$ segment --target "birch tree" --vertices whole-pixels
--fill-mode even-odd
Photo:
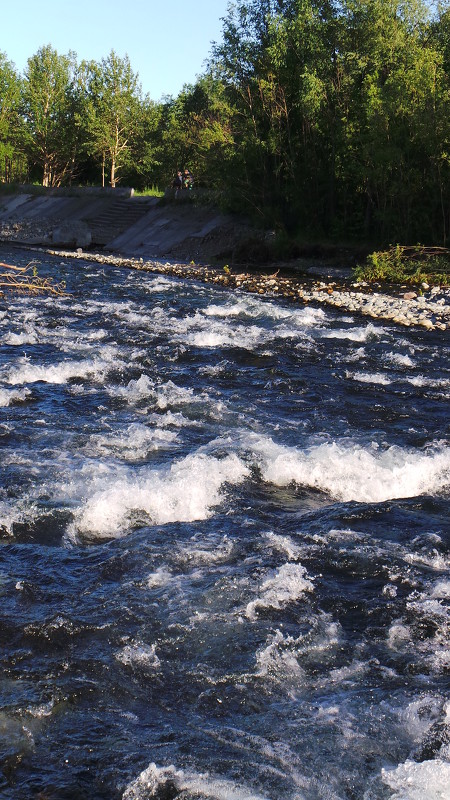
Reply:
[[[86,71],[88,100],[87,105],[87,126],[91,144],[91,151],[100,160],[102,167],[102,182],[105,186],[105,172],[108,168],[110,185],[113,189],[120,179],[120,170],[129,163],[133,148],[133,144],[138,138],[140,118],[140,113],[142,106],[142,92],[137,75],[132,70],[128,56],[121,58],[113,51],[99,63],[93,62],[84,66]]]
[[[0,176],[7,183],[21,176],[25,166],[21,146],[23,127],[20,112],[20,103],[21,93],[20,79],[13,64],[8,60],[5,54],[0,52]]]
[[[49,44],[38,50],[28,61],[23,84],[23,107],[27,131],[26,145],[31,163],[38,165],[42,172],[42,186],[58,186],[72,179],[76,167],[79,139],[75,114],[76,99],[74,93],[76,70],[76,55],[72,51],[67,55],[60,55]]]

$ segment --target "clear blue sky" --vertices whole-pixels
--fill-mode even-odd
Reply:
[[[127,53],[133,70],[139,77],[144,93],[148,93],[154,101],[166,95],[177,95],[185,83],[194,83],[196,76],[204,72],[204,63],[210,53],[212,41],[220,41],[222,29],[221,17],[225,16],[229,0],[69,0],[4,0],[1,4],[0,33],[0,49],[22,74],[29,59],[40,47],[50,43],[62,56],[71,50],[76,51],[79,63],[82,59],[101,61],[113,48],[121,58]]]

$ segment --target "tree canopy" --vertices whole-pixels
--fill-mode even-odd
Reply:
[[[230,4],[224,20],[222,40],[212,48],[207,68],[193,85],[185,85],[179,95],[154,102],[143,91],[127,57],[121,58],[113,51],[101,61],[78,64],[75,54],[60,55],[47,45],[30,58],[24,77],[19,76],[5,54],[0,54],[0,168],[3,181],[37,179],[49,187],[74,182],[115,186],[119,180],[138,189],[169,186],[177,168],[190,167],[197,184],[220,192],[226,207],[247,211],[263,224],[308,238],[448,244],[450,225],[450,13],[448,0],[433,7],[416,0],[238,0]]]

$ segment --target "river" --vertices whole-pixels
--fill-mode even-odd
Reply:
[[[39,255],[39,271],[67,281],[66,297],[0,299],[0,432],[1,454],[0,533],[0,796],[2,800],[436,800],[450,797],[449,599],[450,595],[448,506],[450,465],[448,414],[450,379],[447,333],[400,328],[345,314],[148,273]],[[1,259],[24,266],[31,253],[3,249]]]

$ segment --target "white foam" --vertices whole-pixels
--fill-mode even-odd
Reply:
[[[13,527],[15,523],[25,523],[33,519],[37,512],[35,506],[32,504],[25,508],[25,501],[0,500],[0,530],[12,536],[13,532]]]
[[[194,399],[194,391],[190,388],[179,387],[171,381],[169,381],[162,385],[158,386],[155,393],[157,406],[161,409],[165,409],[169,406],[178,405],[191,404]],[[208,399],[206,397],[202,399]],[[197,401],[199,398],[195,398]]]
[[[407,553],[404,557],[404,559],[407,563],[417,565],[423,565],[436,571],[445,571],[450,569],[450,555],[445,555],[434,550],[430,553],[417,552]]]
[[[147,586],[151,589],[156,588],[160,588],[168,586],[172,583],[173,579],[173,575],[167,567],[162,566],[148,576],[147,581]]]
[[[145,328],[151,329],[155,314],[149,313],[148,306],[139,305],[136,303],[124,301],[112,302],[96,301],[89,298],[85,303],[81,304],[72,305],[71,310],[84,316],[89,315],[94,315],[97,319],[101,316],[108,317],[115,317],[126,325],[140,329]],[[154,312],[158,315],[158,308]]]
[[[399,719],[402,729],[406,729],[409,735],[416,744],[422,742],[426,733],[440,716],[442,712],[442,698],[429,694],[423,694],[403,708],[400,708]]]
[[[149,452],[168,448],[177,440],[177,433],[166,429],[150,428],[143,424],[132,423],[119,433],[96,435],[90,438],[90,447],[94,447],[95,451],[100,454],[106,454],[113,453],[130,461],[138,461],[146,457]]]
[[[147,398],[154,394],[154,381],[146,375],[142,374],[139,379],[129,381],[126,387],[120,387],[114,390],[115,395],[122,397],[130,403],[135,403]]]
[[[197,542],[195,538],[181,548],[179,555],[179,559],[188,561],[190,565],[206,565],[224,562],[230,558],[233,550],[233,542],[225,535],[219,542],[214,536],[211,541]]]
[[[377,328],[371,322],[367,326],[361,327],[353,327],[346,329],[342,329],[327,331],[321,334],[323,338],[334,339],[346,339],[357,342],[365,342],[371,340],[380,338],[384,331],[382,328]]]
[[[10,370],[6,377],[7,384],[20,385],[39,382],[43,382],[56,385],[65,383],[74,378],[90,378],[103,382],[112,365],[111,361],[107,361],[102,358],[96,358],[77,361],[63,361],[58,364],[42,365],[32,365],[25,357],[20,365]],[[122,362],[118,361],[113,365],[117,368]]]
[[[256,655],[257,673],[259,677],[268,677],[284,682],[299,682],[304,683],[307,679],[303,665],[312,659],[315,663],[318,659],[322,665],[333,662],[337,648],[341,645],[340,626],[326,613],[312,618],[310,627],[307,633],[296,638],[290,635],[284,634],[279,630],[269,636],[267,644],[258,651]],[[334,670],[326,676],[326,684],[341,682],[348,679],[349,675],[343,671]],[[352,668],[352,678],[357,672],[356,668]]]
[[[158,767],[155,763],[151,763],[148,768],[141,773],[137,779],[131,782],[124,792],[121,800],[145,800],[160,795],[165,786],[176,789],[177,794],[182,793],[186,800],[190,797],[207,800],[270,800],[263,796],[231,781],[222,779],[207,774],[199,774],[175,769],[173,765],[166,767]]]
[[[263,535],[269,546],[275,551],[282,552],[291,560],[297,560],[301,554],[301,548],[293,542],[293,540],[289,537],[276,534],[272,532],[269,532]]]
[[[266,608],[280,609],[289,603],[297,601],[304,593],[313,591],[313,584],[311,580],[306,577],[306,569],[300,564],[296,564],[288,563],[283,565],[280,569],[265,579],[261,585],[259,597],[247,604],[245,613],[248,618],[253,620],[256,619],[258,610]]]
[[[450,796],[449,790],[450,784],[450,763],[442,760],[436,759],[419,763],[409,760],[395,768],[383,768],[381,774],[383,782],[394,792],[390,800],[448,800]]]
[[[235,317],[246,315],[253,317],[259,316],[263,311],[258,304],[246,303],[243,297],[241,299],[229,301],[221,305],[213,304],[209,305],[203,312],[205,316],[222,318]]]
[[[372,383],[382,385],[388,385],[392,383],[392,380],[382,373],[367,373],[357,372],[355,373],[346,373],[346,377],[351,379],[357,381],[365,383]]]
[[[304,339],[307,330],[322,325],[326,314],[320,309],[303,308],[299,309],[286,309],[277,304],[259,301],[248,298],[242,298],[223,305],[211,305],[206,310],[184,318],[170,321],[170,327],[177,339],[185,343],[204,348],[229,347],[243,348],[251,351],[278,338]],[[249,320],[261,321],[263,324],[250,324]]]
[[[270,637],[269,643],[258,651],[256,655],[257,676],[264,677],[268,676],[284,680],[287,678],[295,678],[301,681],[304,679],[305,673],[304,669],[300,666],[298,658],[299,655],[295,648],[296,640],[290,636],[284,636],[280,630],[277,630],[274,635]]]
[[[8,332],[4,337],[3,342],[10,345],[15,346],[21,346],[29,344],[35,344],[38,340],[36,332],[32,330],[27,330],[29,331],[24,331],[18,334],[12,332]]]
[[[138,641],[134,641],[115,654],[116,659],[126,666],[145,668],[157,671],[160,666],[160,660],[156,653],[156,644],[147,645]]]
[[[243,295],[229,299],[221,305],[211,304],[202,312],[206,316],[220,318],[230,318],[235,317],[255,319],[270,319],[276,322],[289,322],[291,329],[298,327],[303,328],[322,324],[326,317],[325,311],[307,306],[302,308],[286,307],[274,302],[257,298],[250,295]]]
[[[436,583],[433,588],[431,594],[432,598],[446,599],[450,599],[450,580],[441,580]]]
[[[214,376],[221,375],[225,371],[228,363],[224,361],[214,365],[210,365],[203,367],[199,368],[199,373],[205,375]]]
[[[24,712],[34,718],[41,719],[49,716],[53,713],[55,705],[54,699],[52,699],[46,703],[28,706]]]
[[[257,348],[261,344],[267,342],[268,338],[267,334],[264,329],[255,325],[238,325],[232,326],[216,321],[212,325],[210,320],[208,325],[199,330],[186,333],[186,342],[197,347],[207,348],[226,347],[238,347],[250,350]]]
[[[178,521],[191,521],[205,519],[209,516],[213,507],[221,503],[223,499],[222,486],[227,483],[237,485],[248,475],[248,469],[236,455],[232,454],[222,459],[210,457],[202,453],[194,453],[175,463],[167,471],[146,469],[135,477],[126,473],[118,473],[116,477],[107,472],[103,488],[95,492],[75,514],[74,529],[82,534],[98,537],[124,535],[135,516],[143,523],[165,524]]]
[[[14,403],[23,402],[31,395],[31,391],[28,389],[12,390],[4,389],[0,388],[0,407],[7,407]]]
[[[364,347],[360,347],[356,349],[346,353],[343,359],[346,363],[359,362],[363,360],[366,356],[366,352]]]
[[[144,280],[140,283],[140,287],[149,293],[157,293],[162,291],[166,291],[178,285],[176,279],[172,279],[168,277],[161,275],[152,275],[150,280]]]
[[[115,388],[114,391],[115,396],[123,397],[130,403],[136,403],[146,399],[152,401],[159,409],[164,410],[173,405],[189,405],[193,403],[203,403],[209,400],[206,394],[199,396],[194,394],[194,390],[190,388],[179,387],[170,380],[164,384],[158,384],[146,375],[142,374],[139,379],[130,381],[126,387]]]
[[[417,387],[425,387],[441,389],[444,388],[448,388],[450,385],[450,381],[447,379],[434,379],[420,375],[416,375],[418,376],[408,377],[406,380],[413,385]]]
[[[286,486],[292,483],[315,488],[325,492],[339,500],[376,503],[395,498],[417,496],[423,494],[437,494],[449,486],[450,464],[450,447],[443,445],[425,451],[409,450],[394,446],[384,449],[377,446],[364,447],[352,442],[326,443],[303,450],[276,444],[272,439],[254,435],[247,438],[248,444],[258,460],[263,479],[279,486]]]
[[[396,366],[403,367],[414,367],[414,362],[410,356],[395,352],[391,352],[385,355],[385,360]]]
[[[410,652],[413,656],[415,661],[426,665],[427,670],[433,673],[445,673],[450,667],[450,609],[447,602],[447,597],[448,586],[447,582],[438,581],[434,586],[430,586],[426,592],[413,592],[407,602],[406,606],[408,613],[407,621],[401,618],[394,621],[389,630],[387,640],[388,646],[396,652]],[[422,629],[428,629],[428,635],[423,638]]]

